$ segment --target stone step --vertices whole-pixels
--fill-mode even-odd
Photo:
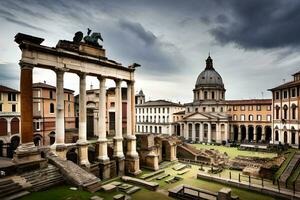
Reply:
[[[21,176],[26,178],[38,176],[42,174],[46,174],[54,172],[59,172],[59,169],[55,168],[57,169],[38,170],[37,170],[30,172],[26,172],[25,174],[21,174]]]
[[[18,184],[14,182],[10,182],[10,183],[4,185],[0,185],[0,191],[1,191],[7,188],[11,188],[18,185]]]
[[[10,179],[3,179],[1,180],[0,178],[0,185],[5,185],[9,183],[10,183],[14,182]]]
[[[36,186],[47,184],[52,182],[59,181],[63,182],[64,181],[62,177],[56,177],[58,178],[49,179],[36,182],[32,183],[32,187],[38,187]]]
[[[86,186],[87,191],[94,193],[95,192],[101,189],[101,185],[100,182],[97,182],[97,183],[90,185],[87,187]]]
[[[135,186],[126,191],[127,192],[125,193],[130,195],[140,190],[141,190],[141,188],[137,186]]]
[[[42,184],[34,187],[33,186],[32,191],[39,191],[44,190],[50,187],[61,184],[63,181],[64,180],[56,180],[54,181],[45,183],[47,184]]]
[[[56,176],[60,176],[62,175],[58,172],[50,172],[52,173],[45,174],[41,174],[38,176],[24,177],[22,178],[24,178],[28,181],[32,181],[42,179],[49,177]]]
[[[23,190],[23,188],[19,185],[15,186],[11,188],[7,188],[2,190],[0,190],[0,200],[1,198],[1,197],[5,197],[9,195]]]
[[[18,192],[14,194],[4,197],[3,200],[12,200],[20,198],[26,195],[30,194],[30,192],[26,191],[20,191],[22,192]]]
[[[59,177],[62,177],[62,175],[58,173],[54,173],[52,174],[51,174],[47,176],[38,177],[36,178],[26,179],[28,182],[33,183],[38,182],[42,180],[47,180]]]

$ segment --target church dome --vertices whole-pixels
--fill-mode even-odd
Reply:
[[[218,72],[213,68],[213,61],[210,56],[209,56],[206,61],[206,66],[205,70],[200,73],[197,79],[195,87],[197,88],[204,87],[209,87],[224,88],[224,86],[222,78]]]

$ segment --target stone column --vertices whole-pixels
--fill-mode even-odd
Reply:
[[[10,138],[11,135],[11,122],[12,118],[8,118],[7,121],[7,133]]]
[[[199,135],[200,139],[200,142],[203,142],[203,138],[204,132],[203,125],[204,127],[203,123],[200,123],[200,135],[199,133],[200,137]]]
[[[208,123],[208,143],[211,143],[211,125],[212,124]]]
[[[139,174],[141,171],[139,167],[139,156],[136,150],[136,139],[134,127],[135,127],[135,102],[134,85],[134,81],[127,81],[127,133],[126,137],[127,147],[126,157],[125,168],[127,173],[135,175]]]
[[[105,162],[109,160],[107,153],[107,147],[106,128],[106,90],[105,85],[106,81],[105,77],[98,77],[99,83],[99,104],[98,123],[98,140],[99,144],[98,149],[98,158],[100,161],[101,162]]]
[[[238,142],[241,142],[242,138],[242,134],[241,127],[239,124],[238,131]]]
[[[57,70],[56,73],[56,127],[55,142],[54,146],[61,145],[63,145],[65,142],[65,132],[64,113],[64,85],[64,71],[60,70]]]
[[[31,65],[20,63],[21,70],[20,81],[21,102],[21,142],[22,144],[29,143],[33,143],[33,101],[32,80],[32,74],[33,66]]]
[[[230,136],[228,123],[225,123],[225,131],[224,129],[225,133],[225,140],[227,144],[229,139],[230,141]]]
[[[257,139],[256,127],[254,125],[253,130],[253,138],[254,142],[258,142]]]
[[[195,127],[195,123],[192,123],[192,141],[196,141],[196,140],[195,137],[196,139]]]
[[[220,128],[220,124],[217,123],[216,126],[216,141],[217,143],[221,143],[221,133],[220,130],[221,132]]]
[[[114,152],[113,156],[117,158],[124,158],[122,140],[123,142],[122,129],[122,101],[121,84],[121,80],[119,79],[115,79],[116,86],[115,89],[115,97],[116,101],[115,106],[115,128],[114,147]]]
[[[249,128],[250,127],[246,126],[246,141],[249,142]]]
[[[90,164],[88,160],[88,145],[87,141],[86,122],[87,122],[86,117],[87,119],[86,110],[86,74],[84,73],[80,73],[82,74],[78,74],[80,80],[79,103],[79,138],[77,142],[77,143],[79,147],[79,161],[80,165],[83,165],[89,168]]]

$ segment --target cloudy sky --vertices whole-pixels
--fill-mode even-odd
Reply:
[[[137,69],[136,78],[136,90],[143,89],[148,99],[165,99],[174,101],[187,102],[192,100],[192,93],[198,74],[205,68],[205,60],[210,52],[214,62],[214,67],[221,75],[227,90],[226,99],[268,98],[271,94],[266,90],[291,79],[291,74],[300,70],[300,1],[296,0],[197,0],[98,0],[41,0],[0,0],[0,84],[19,89],[19,71],[18,62],[21,55],[17,45],[14,41],[14,36],[19,32],[45,38],[44,45],[53,46],[61,39],[72,40],[74,33],[78,31],[86,32],[87,27],[97,32],[101,32],[104,41],[103,45],[107,52],[107,56],[127,66],[136,61],[143,66]],[[54,72],[47,70],[34,69],[34,81],[44,81],[55,86],[55,76]],[[79,86],[79,79],[76,75],[66,73],[64,86],[78,92]],[[91,84],[96,88],[98,84],[97,79],[89,77],[87,85]],[[107,86],[113,86],[114,82],[108,82]]]

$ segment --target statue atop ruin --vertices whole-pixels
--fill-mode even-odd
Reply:
[[[82,40],[83,39],[85,43],[92,46],[98,47],[102,46],[98,43],[98,40],[101,40],[103,43],[103,39],[100,32],[93,32],[91,35],[92,30],[88,28],[87,34],[84,38],[83,35],[84,34],[80,31],[76,32],[73,38],[73,42],[76,43],[80,43]]]

